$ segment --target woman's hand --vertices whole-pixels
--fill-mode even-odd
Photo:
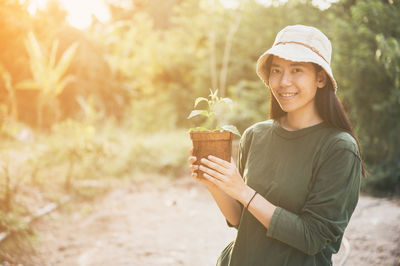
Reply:
[[[196,181],[205,185],[206,185],[207,188],[214,187],[215,187],[215,184],[209,181],[208,179],[199,177],[198,173],[196,171],[200,170],[199,169],[199,165],[194,164],[194,161],[195,163],[197,159],[194,155],[193,157],[193,149],[191,149],[190,152],[190,156],[188,159],[189,164],[189,168],[191,171],[191,175]]]
[[[207,181],[210,182],[230,196],[235,199],[243,203],[247,202],[249,197],[254,191],[246,185],[237,168],[232,158],[231,157],[231,162],[226,161],[211,155],[207,159],[203,158],[200,165],[199,169],[205,173],[203,175]]]

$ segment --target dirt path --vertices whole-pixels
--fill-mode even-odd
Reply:
[[[173,181],[165,180],[156,184],[146,183],[139,185],[130,185],[113,191],[90,205],[84,203],[79,205],[79,211],[69,212],[68,206],[51,214],[35,225],[36,231],[41,237],[35,245],[36,252],[22,256],[19,260],[23,265],[165,265],[186,265],[195,266],[214,265],[221,250],[233,239],[236,232],[225,225],[225,221],[205,189],[190,180],[181,179]],[[350,254],[345,265],[400,265],[400,202],[362,197],[346,233],[350,246]],[[344,247],[334,259],[334,265],[344,258],[345,252]]]

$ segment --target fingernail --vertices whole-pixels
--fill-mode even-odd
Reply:
[[[206,162],[206,159],[203,158],[202,160],[201,158],[201,162],[204,163]]]
[[[209,159],[213,159],[215,157],[211,155],[208,156]]]

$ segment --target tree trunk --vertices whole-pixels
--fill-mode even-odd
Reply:
[[[211,80],[212,88],[214,91],[217,87],[217,67],[216,58],[215,45],[216,47],[215,40],[215,32],[213,31],[211,31],[209,35],[210,45],[210,68]]]
[[[242,15],[241,10],[245,5],[247,1],[248,0],[243,0],[240,4],[236,18],[236,19],[229,32],[226,39],[222,65],[220,73],[219,84],[220,95],[221,97],[225,97],[226,93],[226,78],[227,80],[229,62],[231,51],[234,36],[236,33],[240,25]]]

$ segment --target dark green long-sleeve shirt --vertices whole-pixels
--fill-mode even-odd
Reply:
[[[358,201],[361,171],[361,162],[356,142],[350,134],[331,127],[324,123],[295,131],[284,130],[277,121],[269,120],[254,125],[246,130],[240,142],[238,164],[239,171],[247,184],[277,207],[273,214],[268,230],[247,210],[243,209],[236,239],[225,248],[216,265],[246,266],[259,265],[281,266],[286,265],[304,266],[309,265],[332,265],[331,258],[332,254],[338,252],[344,231]]]

